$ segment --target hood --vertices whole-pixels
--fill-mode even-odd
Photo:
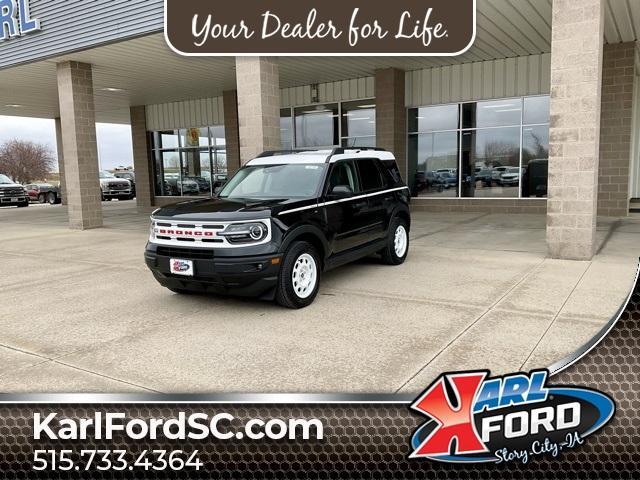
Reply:
[[[153,218],[171,218],[183,220],[222,221],[229,221],[268,218],[284,210],[297,208],[315,203],[316,199],[295,200],[287,199],[241,199],[207,198],[187,201],[167,206],[158,210],[153,214]]]
[[[1,184],[0,185],[0,189],[9,188],[13,189],[18,188],[24,188],[21,184],[15,183],[3,183]]]

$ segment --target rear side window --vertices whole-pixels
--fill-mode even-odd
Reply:
[[[383,185],[380,171],[375,160],[370,159],[357,160],[358,168],[363,191],[370,191],[380,189]]]

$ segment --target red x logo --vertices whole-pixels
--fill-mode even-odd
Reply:
[[[443,456],[450,454],[452,439],[457,439],[455,454],[467,454],[488,452],[488,450],[479,437],[474,424],[472,411],[474,400],[487,373],[483,372],[472,372],[443,375],[422,394],[413,404],[412,408],[434,419],[438,425],[412,454],[410,458]],[[445,376],[450,382],[457,400],[457,407],[454,408],[446,393]]]

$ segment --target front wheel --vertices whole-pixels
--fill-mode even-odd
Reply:
[[[314,246],[307,242],[299,241],[291,245],[284,256],[276,290],[276,299],[279,304],[287,308],[298,309],[308,306],[314,301],[319,289],[321,270],[320,256]]]
[[[56,194],[52,192],[49,192],[47,196],[47,202],[51,205],[52,205],[56,204],[57,200]]]
[[[407,223],[402,218],[396,218],[391,221],[388,237],[387,245],[380,253],[385,264],[398,265],[404,263],[408,253],[409,245],[409,239]]]

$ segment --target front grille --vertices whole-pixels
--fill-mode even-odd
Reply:
[[[214,255],[212,250],[200,248],[182,248],[159,246],[156,251],[158,256],[164,256],[173,258],[188,259],[213,259]]]
[[[125,183],[112,183],[108,185],[111,190],[125,190],[129,189],[129,185]]]
[[[0,196],[9,197],[24,196],[25,194],[24,189],[20,188],[8,188],[4,189],[0,189]]]

